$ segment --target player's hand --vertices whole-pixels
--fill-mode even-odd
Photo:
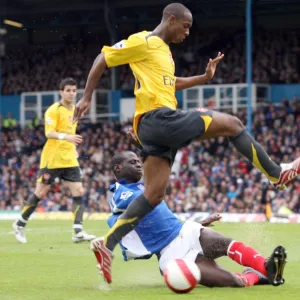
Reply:
[[[65,140],[76,145],[81,144],[82,142],[82,136],[78,135],[66,135]]]
[[[134,133],[132,129],[130,129],[126,134],[131,143],[139,149],[142,150],[143,148],[141,144],[139,142]]]
[[[206,68],[206,72],[205,75],[206,75],[208,79],[212,79],[215,73],[216,69],[217,66],[219,62],[223,59],[224,56],[225,55],[220,52],[218,52],[218,54],[216,58],[212,59],[210,58]]]
[[[222,219],[222,217],[219,213],[215,213],[211,215],[206,219],[201,222],[202,225],[206,227],[211,227],[215,225],[211,224]]]
[[[80,118],[82,116],[90,109],[91,105],[91,100],[85,98],[81,98],[78,102],[75,107],[75,110],[73,116],[73,123],[77,122]]]

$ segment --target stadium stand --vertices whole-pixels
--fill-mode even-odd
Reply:
[[[216,212],[256,213],[265,211],[265,204],[272,202],[273,212],[278,212],[283,207],[296,213],[300,213],[300,205],[298,198],[300,191],[300,180],[295,181],[287,191],[281,192],[276,192],[264,177],[250,165],[229,146],[227,141],[224,137],[199,143],[194,143],[190,146],[179,151],[176,160],[165,199],[171,209],[176,212],[189,212],[193,211]],[[120,123],[115,121],[98,124],[80,124],[78,132],[83,136],[84,142],[78,149],[79,159],[83,173],[85,193],[84,200],[88,212],[109,212],[107,200],[109,184],[115,181],[110,170],[110,158],[116,151],[131,150],[137,151],[128,143],[125,134],[130,127],[130,123]],[[0,210],[19,210],[23,202],[33,190],[37,176],[39,154],[45,141],[43,126],[39,126],[22,129],[17,126],[11,127],[2,134],[2,149],[0,159],[1,172],[0,191]],[[287,101],[278,106],[271,105],[265,108],[258,108],[254,114],[253,125],[253,131],[258,141],[262,143],[275,162],[287,162],[300,156],[300,100],[296,98],[291,101]],[[64,211],[71,210],[72,199],[67,189],[55,184],[40,206],[38,211]],[[239,112],[239,117],[245,121],[245,112]]]
[[[103,44],[89,44],[85,47],[80,43],[21,47],[8,47],[6,56],[3,61],[3,81],[2,90],[3,94],[17,94],[28,91],[56,90],[60,79],[67,76],[71,76],[77,80],[80,88],[84,88],[86,77],[96,55],[103,45]],[[209,56],[220,50],[226,54],[226,59],[220,66],[217,73],[211,83],[240,83],[245,82],[245,54],[244,37],[237,33],[232,35],[227,39],[221,39],[222,31],[216,32],[205,32],[191,37],[191,41],[173,49],[173,54],[177,68],[177,74],[184,76],[191,76],[202,73],[205,69]],[[298,32],[283,30],[266,30],[260,29],[254,38],[254,49],[253,80],[257,83],[298,83],[300,79],[299,75],[300,65],[299,53],[300,49],[300,37]],[[125,91],[132,90],[134,83],[129,67],[125,66],[120,69],[119,77],[119,86]],[[100,82],[98,88],[111,88],[110,70],[107,70],[105,76]]]

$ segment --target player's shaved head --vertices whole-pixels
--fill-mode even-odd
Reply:
[[[112,158],[111,163],[111,168],[115,173],[114,168],[117,164],[118,165],[122,164],[126,159],[130,153],[133,153],[129,151],[124,151],[126,152],[119,152],[115,154]]]
[[[191,15],[191,11],[186,7],[180,3],[171,3],[165,7],[163,11],[163,15],[162,19],[165,20],[167,20],[170,16],[174,16],[177,19],[183,19],[185,13],[190,13]]]

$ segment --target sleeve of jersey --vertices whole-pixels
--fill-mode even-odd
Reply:
[[[116,214],[124,212],[130,203],[142,193],[142,191],[135,191],[128,189],[122,185],[120,183],[116,188],[112,197],[110,201],[109,202],[112,212],[112,213]]]
[[[101,52],[104,53],[106,63],[108,67],[112,67],[127,64],[132,63],[146,59],[148,49],[146,39],[143,37],[130,36],[128,40],[123,40],[111,47],[105,46],[102,48]]]
[[[45,114],[45,133],[46,137],[50,132],[56,132],[57,130],[57,109],[52,107],[48,109]]]

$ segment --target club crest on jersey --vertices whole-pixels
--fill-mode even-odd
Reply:
[[[51,176],[50,175],[49,173],[45,173],[43,176],[44,180],[49,180]]]
[[[113,46],[115,49],[120,49],[125,47],[125,43],[123,39],[122,41],[121,41],[117,43]]]
[[[52,119],[49,117],[46,118],[46,123],[50,125],[52,124]]]

